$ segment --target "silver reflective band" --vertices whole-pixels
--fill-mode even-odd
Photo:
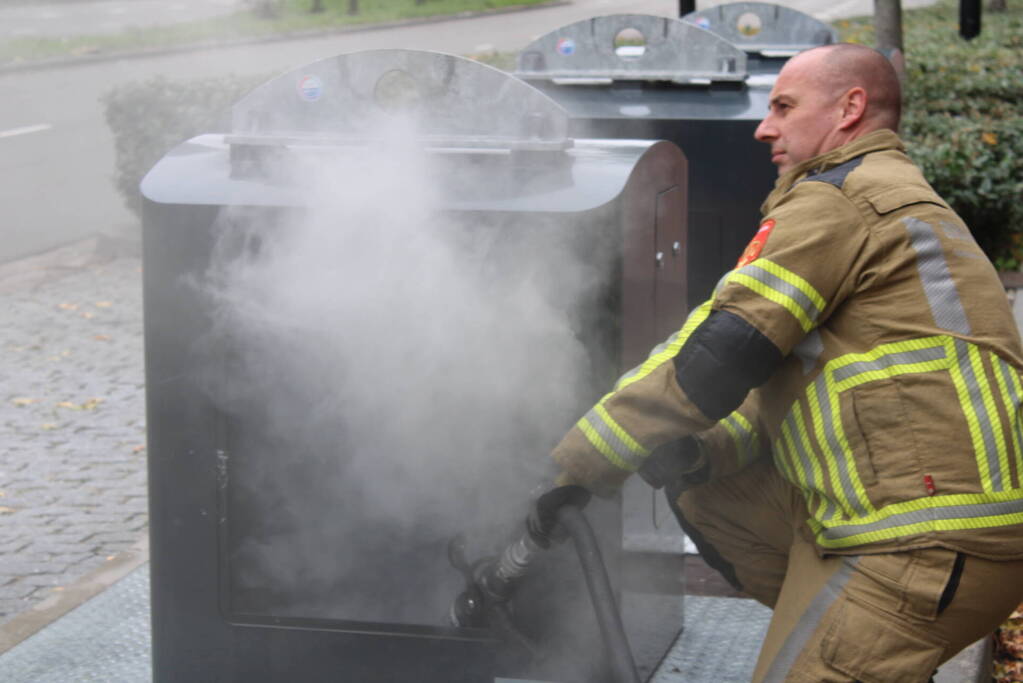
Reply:
[[[619,457],[631,467],[637,469],[643,462],[642,456],[634,451],[619,438],[611,428],[595,410],[592,409],[585,414],[584,418],[596,432],[615,453]]]
[[[995,362],[1006,386],[1009,402],[1005,409],[1011,424],[1011,428],[1015,437],[1015,449],[1017,468],[1017,472],[1023,472],[1023,452],[1019,449],[1023,448],[1023,425],[1021,425],[1021,397],[1017,390],[1017,384],[1013,380],[1012,374],[1016,371],[1001,359],[996,357]]]
[[[828,610],[841,594],[845,586],[854,573],[859,557],[842,557],[841,565],[816,594],[787,637],[780,650],[773,660],[763,680],[764,683],[774,683],[784,681]]]
[[[758,281],[795,302],[804,312],[811,323],[815,323],[821,311],[811,299],[798,288],[759,266],[755,262],[735,271],[739,274],[745,275]]]
[[[946,358],[944,346],[937,346],[931,348],[919,349],[887,354],[876,359],[855,362],[841,367],[833,371],[833,377],[836,382],[841,382],[865,373],[882,371],[895,366],[939,360]]]
[[[817,395],[823,424],[823,430],[832,460],[836,464],[845,499],[852,508],[854,513],[859,516],[864,516],[868,513],[861,503],[850,478],[850,471],[851,465],[849,455],[840,446],[836,434],[831,402],[831,397],[828,392],[825,377],[826,373],[822,373],[814,383],[814,389]]]
[[[818,330],[815,329],[804,337],[793,349],[793,355],[800,359],[802,366],[803,374],[808,375],[816,366],[824,350],[822,339]]]
[[[818,486],[810,458],[814,456],[806,451],[806,444],[803,443],[794,408],[785,419],[784,423],[788,429],[807,478],[812,488],[817,490],[822,499],[826,500],[826,507],[824,513],[824,519],[831,519],[836,516],[837,510],[833,498],[825,493],[823,480]],[[825,468],[821,466],[822,480],[824,476]]]
[[[746,464],[750,462],[756,454],[757,434],[732,413],[724,418],[725,422],[734,430],[736,438],[737,454],[740,464]]]
[[[939,328],[968,336],[971,330],[957,290],[949,270],[939,238],[930,224],[915,218],[904,218],[903,222],[908,230],[913,248],[916,252],[918,269],[925,294],[935,321]]]
[[[824,538],[830,540],[837,540],[853,536],[916,524],[959,519],[974,519],[1023,513],[1023,498],[1003,502],[951,505],[910,511],[896,514],[876,522],[827,527],[820,533]]]
[[[976,415],[982,435],[993,491],[1004,491],[1003,477],[1000,468],[997,445],[995,439],[994,426],[971,362],[969,352],[969,344],[957,338],[954,342],[958,366],[966,385],[971,405]]]

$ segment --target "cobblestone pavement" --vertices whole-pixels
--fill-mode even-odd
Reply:
[[[50,270],[42,281],[0,288],[0,307],[6,313],[0,333],[0,554],[0,623],[102,565],[107,558],[128,548],[146,534],[147,521],[141,292],[141,266],[138,257],[120,257]]]

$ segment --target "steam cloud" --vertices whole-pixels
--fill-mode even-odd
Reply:
[[[228,424],[231,482],[228,497],[233,603],[237,611],[437,625],[462,583],[447,563],[443,544],[455,533],[468,531],[495,542],[492,532],[522,518],[530,491],[549,471],[547,452],[592,397],[592,359],[578,331],[577,303],[602,287],[607,269],[556,230],[530,225],[528,217],[448,210],[451,187],[487,187],[478,167],[421,150],[412,126],[391,121],[376,145],[327,155],[299,154],[287,165],[290,184],[305,189],[307,210],[232,209],[221,215],[219,245],[204,285],[215,313],[212,347],[222,349],[208,385]],[[495,195],[515,194],[514,187],[493,188]]]

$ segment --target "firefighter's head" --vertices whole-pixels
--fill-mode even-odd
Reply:
[[[901,95],[899,79],[892,64],[880,53],[866,46],[843,43],[806,50],[790,59],[780,72],[770,96],[769,112],[755,131],[755,139],[770,144],[772,159],[781,174],[802,162],[837,148],[865,134],[884,128],[897,130],[901,109]]]

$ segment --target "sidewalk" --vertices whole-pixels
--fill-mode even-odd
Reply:
[[[18,683],[78,680],[148,681],[149,652],[148,569],[141,281],[141,263],[132,245],[96,238],[29,259],[0,266],[0,304],[9,314],[3,329],[2,375],[8,390],[0,406],[0,439],[6,446],[0,454],[0,626],[0,678]],[[752,667],[756,648],[745,655],[723,650],[742,640],[760,642],[770,613],[751,600],[687,595],[685,632],[653,680],[660,683],[721,682],[722,668],[706,668],[715,647],[732,672],[726,680],[742,681]],[[983,651],[976,645],[942,667],[937,682],[956,683],[974,680]],[[690,593],[700,591],[701,571],[687,572]],[[1015,300],[1016,320],[1023,320],[1023,295]]]
[[[144,537],[147,529],[145,428],[140,260],[107,240],[94,239],[0,267],[0,306],[7,313],[0,336],[3,351],[0,371],[5,389],[0,406],[0,520],[0,623],[66,590],[68,585],[108,562]]]

